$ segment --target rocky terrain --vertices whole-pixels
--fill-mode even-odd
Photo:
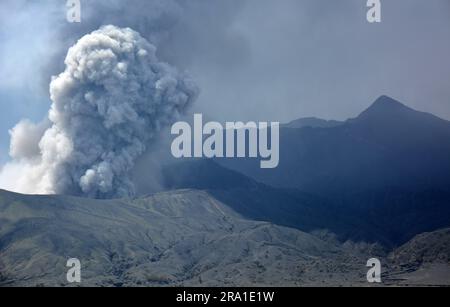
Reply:
[[[63,196],[28,196],[0,191],[0,286],[70,286],[66,279],[66,263],[69,258],[79,258],[82,266],[82,286],[303,286],[341,286],[350,285],[367,286],[365,265],[368,258],[375,256],[382,257],[383,251],[368,244],[337,241],[330,233],[317,231],[313,234],[264,222],[253,221],[245,218],[206,192],[195,190],[177,190],[131,200],[95,200]],[[421,270],[428,269],[422,264],[434,264],[435,259],[439,260],[436,265],[448,267],[448,249],[416,248],[432,241],[449,242],[449,229],[444,231],[420,236],[397,250],[389,258],[389,268],[395,268],[395,275],[385,274],[389,285],[405,284],[409,277],[421,281],[421,285],[434,285],[445,284],[450,278],[434,267],[423,274]],[[409,258],[409,248],[415,253],[413,258]],[[436,279],[427,275],[438,272]],[[424,275],[428,276],[426,280],[420,277]]]
[[[443,285],[450,286],[450,228],[422,234],[417,236],[409,242],[400,247],[390,254],[388,260],[391,266],[389,271],[387,283],[391,279],[394,284],[422,286],[431,285]]]

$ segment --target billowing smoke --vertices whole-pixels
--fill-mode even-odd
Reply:
[[[99,198],[124,197],[134,195],[134,188],[130,175],[135,162],[146,150],[160,130],[172,122],[189,107],[198,95],[198,88],[189,77],[168,64],[160,61],[156,55],[156,47],[131,29],[112,26],[105,26],[80,39],[68,52],[65,62],[65,71],[51,80],[50,89],[52,104],[47,121],[36,125],[28,121],[21,121],[11,132],[11,146],[10,153],[14,161],[5,166],[2,172],[9,174],[7,179],[0,175],[0,185],[19,192],[45,194],[49,193],[81,195]]]
[[[132,179],[138,193],[149,193],[160,187],[158,170],[170,154],[170,147],[161,139],[157,140],[158,126],[171,121],[169,117],[156,119],[143,137],[141,134],[146,124],[141,118],[151,119],[151,114],[136,112],[142,108],[130,94],[133,75],[146,69],[132,66],[140,61],[137,57],[117,62],[126,62],[127,72],[118,87],[113,86],[115,76],[96,76],[103,81],[83,79],[85,83],[72,84],[53,80],[53,91],[58,92],[58,83],[67,85],[74,101],[53,95],[53,105],[50,118],[36,124],[28,120],[22,121],[11,130],[11,162],[0,167],[0,188],[25,193],[62,193],[106,198],[133,194]],[[0,32],[10,39],[5,45],[15,45],[14,52],[5,57],[10,68],[6,70],[3,61],[0,77],[15,75],[20,84],[26,82],[40,88],[29,96],[36,98],[26,103],[43,105],[47,99],[47,91],[51,76],[66,71],[56,79],[69,76],[71,64],[64,63],[68,48],[76,43],[79,38],[106,25],[111,24],[121,28],[132,28],[151,44],[158,47],[157,55],[159,60],[191,71],[199,82],[208,76],[200,71],[225,71],[231,67],[240,66],[248,51],[247,43],[233,25],[235,19],[243,4],[241,0],[201,0],[195,1],[173,0],[82,0],[81,23],[67,23],[65,1],[2,0],[0,11]],[[100,107],[94,112],[89,112],[93,107],[88,101],[98,97],[102,93],[106,94],[103,102],[118,101],[120,96],[127,96],[130,107],[138,116],[134,123],[130,118],[132,112],[113,115],[114,110],[129,111],[127,107],[113,106],[108,114],[109,120],[102,118],[101,112],[106,112],[101,102],[95,102]],[[165,67],[178,83],[175,90],[189,97],[185,108],[194,100],[197,90],[188,78],[163,64],[152,63],[156,67]],[[9,16],[17,17],[17,11],[22,17],[7,27]],[[102,127],[99,123],[116,123],[119,118],[129,122]],[[154,108],[157,100],[152,95],[145,101]],[[182,105],[173,108],[174,114],[182,112]],[[131,177],[126,169],[135,163]],[[110,52],[117,53],[114,49],[107,48],[100,53]],[[141,89],[133,94],[139,97],[144,95]],[[29,112],[31,117],[38,118],[40,113]],[[135,159],[144,148],[148,149],[140,158]],[[152,93],[153,82],[146,90]],[[137,84],[144,84],[145,80],[136,80]],[[131,139],[126,137],[127,133],[135,137]],[[105,151],[98,157],[100,150]]]

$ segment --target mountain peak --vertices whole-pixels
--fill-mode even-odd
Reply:
[[[372,105],[360,114],[357,118],[357,120],[373,118],[374,119],[380,119],[385,120],[388,118],[394,118],[401,115],[410,114],[411,112],[415,113],[418,112],[410,108],[398,101],[388,96],[383,95],[378,98]]]
[[[388,96],[384,95],[382,95],[366,110],[380,110],[389,111],[405,109],[411,110],[410,108],[398,101]]]

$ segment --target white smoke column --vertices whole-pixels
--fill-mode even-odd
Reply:
[[[112,26],[106,26],[81,38],[68,52],[65,62],[66,67],[65,71],[53,79],[50,85],[52,105],[49,114],[50,126],[43,134],[41,125],[36,125],[36,131],[31,133],[33,126],[26,122],[19,123],[11,132],[11,152],[17,160],[3,169],[21,170],[20,178],[14,182],[14,190],[19,192],[44,194],[49,193],[82,195],[90,197],[103,198],[133,196],[134,188],[130,178],[130,172],[137,158],[141,156],[160,129],[174,121],[197,98],[198,88],[191,79],[166,63],[160,62],[156,56],[156,48],[137,33],[129,28],[123,29]],[[40,141],[29,141],[30,146],[23,146],[27,152],[22,154],[15,144],[23,144],[20,138],[38,134]],[[34,151],[39,153],[33,156]]]

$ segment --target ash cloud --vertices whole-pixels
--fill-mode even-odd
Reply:
[[[248,43],[241,33],[231,27],[245,3],[239,0],[230,0],[226,1],[216,0],[199,0],[193,1],[173,0],[85,0],[82,3],[82,19],[81,23],[70,24],[64,21],[58,23],[57,44],[55,53],[49,60],[45,71],[46,75],[52,75],[62,70],[62,59],[68,46],[72,45],[79,37],[104,25],[110,24],[120,27],[129,27],[138,32],[150,42],[158,47],[158,56],[163,60],[183,68],[191,68],[195,65],[219,65],[222,70],[233,66],[238,67],[246,60],[250,53]]]
[[[121,28],[109,25],[84,36],[73,46],[69,49],[65,62],[65,70],[51,80],[50,93],[52,102],[47,121],[37,125],[27,121],[21,121],[11,132],[11,144],[10,153],[14,160],[5,166],[0,177],[0,184],[18,192],[44,194],[69,194],[100,198],[125,197],[134,195],[134,187],[130,174],[136,162],[145,152],[160,130],[175,120],[191,105],[198,95],[198,87],[187,75],[157,58],[156,47],[130,28]]]
[[[158,47],[154,54],[163,62],[168,62],[183,70],[201,64],[221,65],[219,71],[239,64],[236,59],[243,61],[248,53],[246,42],[230,26],[242,6],[239,0],[222,1],[144,0],[108,0],[82,1],[82,22],[70,24],[65,20],[66,10],[64,3],[58,3],[52,0],[43,0],[38,3],[30,0],[6,0],[5,11],[20,11],[25,19],[39,20],[47,26],[37,29],[26,29],[46,45],[52,44],[45,56],[34,56],[39,65],[22,67],[18,61],[13,70],[22,72],[27,80],[30,75],[47,91],[51,76],[66,71],[52,82],[52,108],[50,118],[37,125],[28,120],[23,120],[11,130],[10,156],[13,160],[0,168],[0,188],[28,194],[33,193],[44,194],[51,193],[80,195],[92,197],[107,198],[133,195],[136,189],[138,193],[148,193],[159,186],[158,175],[160,165],[168,159],[166,151],[162,152],[159,142],[164,132],[157,136],[159,129],[170,120],[170,105],[160,109],[162,117],[154,117],[154,127],[145,131],[150,135],[140,135],[146,123],[141,120],[149,114],[137,114],[140,109],[130,110],[129,105],[104,110],[111,101],[105,98],[99,102],[99,112],[109,112],[103,122],[86,119],[82,122],[70,119],[74,114],[89,113],[89,101],[105,94],[109,97],[119,97],[133,88],[135,82],[140,83],[136,75],[126,75],[128,86],[114,87],[114,81],[98,74],[99,79],[104,77],[105,91],[98,91],[98,81],[87,83],[77,91],[72,83],[64,81],[70,68],[64,60],[69,47],[75,44],[79,38],[108,24],[123,28],[132,28],[151,44]],[[186,83],[185,93],[189,98],[188,107],[196,97],[198,90],[190,79],[173,68],[166,72],[168,77],[171,72],[178,75],[172,79],[162,79],[158,86],[172,88],[174,81]],[[68,102],[67,95],[75,95],[74,102]],[[21,43],[19,31],[13,36]],[[174,116],[184,110],[174,108]],[[128,63],[127,67],[133,74],[135,69]],[[58,89],[61,85],[68,86],[65,90]],[[138,90],[137,96],[147,94]],[[46,37],[40,34],[45,27]],[[25,43],[19,50],[27,50]],[[87,94],[88,88],[97,89]],[[130,123],[119,123],[124,118]],[[26,56],[33,56],[33,52],[27,52]],[[114,129],[118,134],[109,133]],[[61,98],[58,91],[64,92]],[[89,135],[83,131],[92,131]],[[120,79],[120,73],[115,76]]]

